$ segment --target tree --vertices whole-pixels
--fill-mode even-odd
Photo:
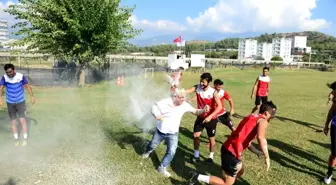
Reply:
[[[20,21],[12,27],[20,29],[14,35],[23,35],[22,39],[15,43],[15,45],[29,44],[28,49],[36,49],[41,53],[49,53],[55,56],[65,56],[71,58],[75,58],[82,66],[97,57],[104,58],[108,52],[124,46],[128,39],[133,38],[142,31],[133,29],[129,20],[131,14],[135,7],[119,7],[120,0],[36,0],[19,0],[18,4],[11,5],[5,11],[14,16]]]
[[[271,58],[271,61],[283,61],[283,59],[279,56],[275,56]]]

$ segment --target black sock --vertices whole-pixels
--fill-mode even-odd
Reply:
[[[328,166],[327,176],[330,177],[331,176],[333,171],[333,167]]]

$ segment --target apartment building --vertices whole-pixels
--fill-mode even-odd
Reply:
[[[239,41],[238,52],[238,59],[251,59],[256,56],[257,56],[258,45],[257,44],[257,40],[251,39],[242,39]]]
[[[276,38],[272,39],[272,56],[280,56],[285,61],[292,61],[291,55],[292,51],[292,38],[287,38],[283,37],[281,38]]]

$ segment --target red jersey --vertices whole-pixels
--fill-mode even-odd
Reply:
[[[224,102],[224,100],[229,100],[230,98],[230,96],[227,91],[226,91],[222,89],[218,92],[218,95],[222,104],[222,108],[220,112],[219,111],[218,116],[222,115],[226,112]],[[216,105],[215,109],[217,107],[217,103]]]
[[[210,108],[210,111],[199,116],[200,118],[204,119],[214,111],[216,106],[215,107],[216,103],[214,97],[215,89],[209,86],[207,90],[205,91],[202,89],[200,85],[196,85],[195,87],[196,89],[197,105],[198,109],[203,109],[207,104]],[[215,116],[211,119],[217,119],[217,116]]]
[[[241,159],[242,153],[246,148],[248,148],[251,143],[256,137],[258,132],[257,133],[258,126],[257,128],[257,123],[260,118],[263,118],[263,115],[259,114],[260,115],[252,115],[252,114],[246,117],[241,121],[236,129],[226,141],[223,145],[226,149],[232,153],[236,158]]]
[[[264,76],[260,75],[258,78],[257,96],[268,96],[268,88],[270,81],[270,77],[268,76]]]

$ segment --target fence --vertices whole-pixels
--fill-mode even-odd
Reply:
[[[78,78],[80,70],[79,67],[53,68],[52,69],[44,68],[17,67],[16,67],[16,71],[21,73],[27,76],[31,84],[37,86],[76,86],[78,82]],[[152,63],[145,63],[147,64],[139,63],[110,63],[107,68],[106,66],[98,68],[93,67],[89,67],[85,69],[85,84],[91,84],[96,83],[104,80],[108,81],[111,80],[115,80],[119,76],[123,75],[124,77],[131,76],[139,76],[142,70],[146,68],[152,68],[156,71],[166,71],[166,68],[156,64]],[[3,68],[3,63],[1,67]]]

